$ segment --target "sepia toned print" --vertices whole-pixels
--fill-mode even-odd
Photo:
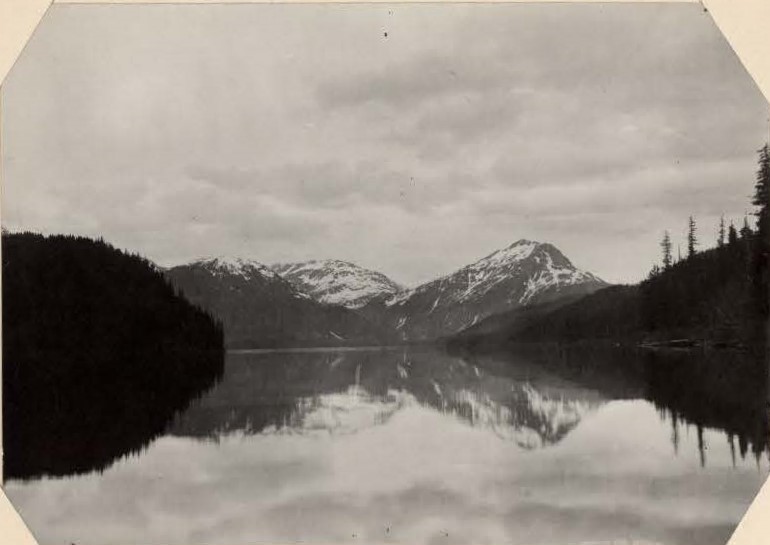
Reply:
[[[560,543],[622,539],[658,543],[725,543],[767,473],[767,374],[764,357],[767,308],[766,185],[770,173],[765,102],[707,15],[695,6],[70,6],[54,8],[5,84],[3,242],[5,490],[40,542],[441,542]]]

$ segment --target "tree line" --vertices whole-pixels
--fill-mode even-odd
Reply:
[[[755,208],[752,214],[756,222],[751,222],[748,214],[744,216],[742,226],[739,231],[731,220],[728,224],[721,215],[717,228],[714,246],[701,251],[697,225],[694,216],[689,216],[687,224],[687,253],[674,259],[670,232],[665,230],[660,243],[662,263],[654,265],[648,277],[641,285],[641,311],[645,329],[674,336],[705,338],[718,341],[763,344],[766,339],[766,327],[768,316],[768,252],[770,229],[770,147],[766,144],[758,152],[758,166],[751,203]]]
[[[687,244],[687,250],[686,257],[682,257],[681,248],[679,246],[677,258],[673,256],[673,245],[669,229],[665,230],[660,245],[662,253],[661,265],[654,264],[648,276],[653,277],[668,269],[685,258],[691,258],[698,252],[697,247],[701,245],[698,237],[696,220],[694,216],[689,216],[686,236]],[[751,228],[749,223],[748,214],[743,217],[743,225],[738,232],[733,221],[726,225],[724,215],[720,216],[717,232],[716,247],[721,248],[727,244],[731,245],[736,244],[740,240],[748,241],[759,236],[759,231]]]

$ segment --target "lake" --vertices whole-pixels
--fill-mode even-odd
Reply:
[[[176,417],[140,451],[124,455],[106,467],[59,477],[42,476],[6,482],[6,493],[42,544],[312,543],[553,544],[623,540],[676,545],[723,545],[767,477],[767,373],[762,364],[740,354],[620,351],[609,348],[570,351],[551,347],[497,355],[458,355],[427,348],[229,352],[221,381]]]

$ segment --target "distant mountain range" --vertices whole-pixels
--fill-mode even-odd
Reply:
[[[269,267],[253,260],[224,257],[200,260],[166,270],[166,275],[193,302],[212,312],[224,323],[227,346],[250,347],[312,345],[380,344],[431,341],[458,333],[493,315],[546,303],[556,305],[599,290],[608,284],[591,273],[579,270],[554,245],[527,240],[520,240],[454,272],[411,289],[406,289],[383,274],[344,261],[330,260],[275,264]]]

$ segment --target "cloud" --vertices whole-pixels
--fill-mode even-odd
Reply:
[[[767,105],[710,19],[697,5],[599,5],[219,6],[128,8],[117,6],[59,6],[51,10],[4,85],[4,223],[8,227],[99,235],[167,264],[205,254],[240,253],[266,262],[336,257],[375,267],[409,284],[432,278],[522,237],[552,241],[575,262],[614,282],[641,279],[657,257],[657,241],[663,229],[674,230],[692,213],[706,226],[722,214],[739,220],[747,206],[754,179],[755,150],[766,140]]]

